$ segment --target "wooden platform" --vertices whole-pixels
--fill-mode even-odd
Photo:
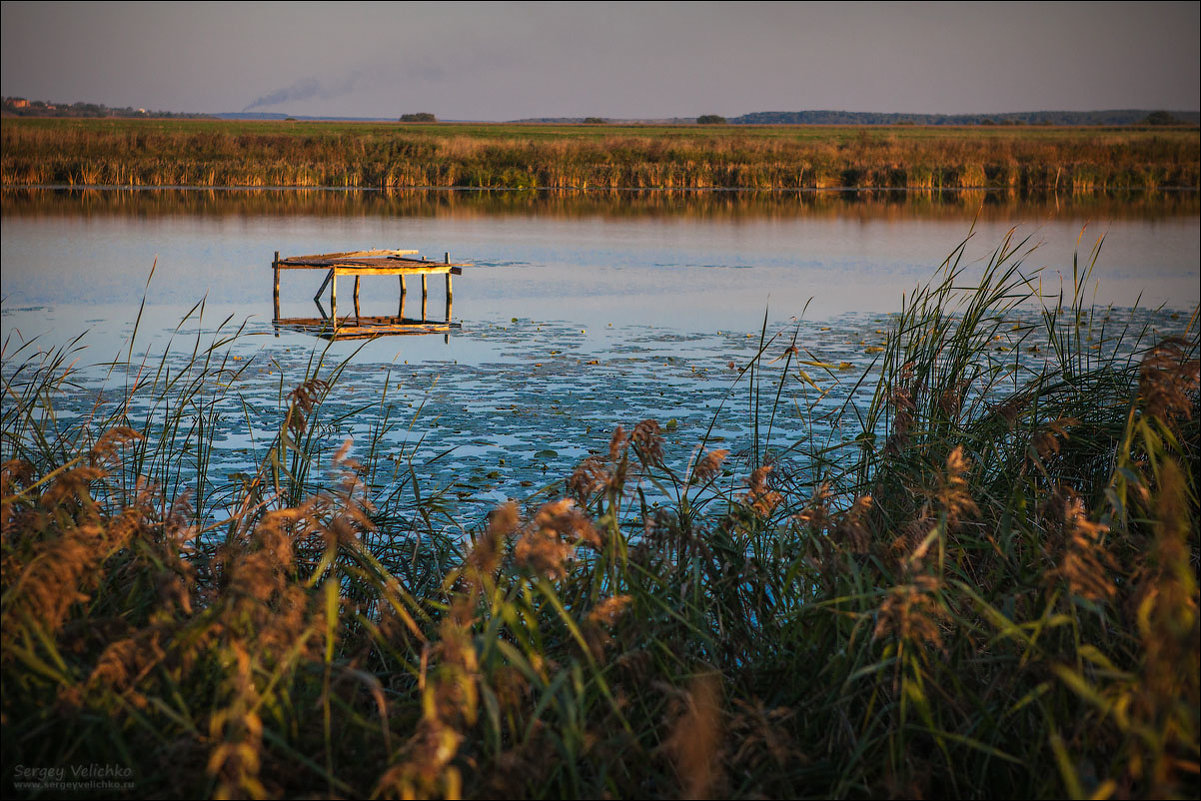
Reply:
[[[330,330],[340,337],[380,336],[407,333],[434,333],[454,326],[451,322],[453,293],[452,276],[462,274],[462,268],[471,263],[451,263],[448,252],[441,262],[417,257],[416,250],[364,250],[297,256],[280,259],[278,250],[273,261],[274,285],[274,322],[285,327],[306,326],[308,318],[280,318],[280,273],[285,270],[312,270],[325,271],[325,278],[314,296],[321,318],[311,318],[315,323],[332,324]],[[398,311],[395,318],[363,317],[360,313],[360,279],[364,276],[390,276],[398,276],[400,293]],[[427,314],[428,280],[431,275],[445,276],[445,320],[430,321]],[[337,280],[341,275],[354,277],[353,314],[340,320],[337,311]],[[405,318],[404,307],[407,292],[406,279],[410,276],[421,277],[421,318]],[[328,285],[330,289],[330,311],[327,316],[319,300]],[[417,330],[431,326],[443,326],[436,330]],[[358,334],[349,329],[365,329]]]

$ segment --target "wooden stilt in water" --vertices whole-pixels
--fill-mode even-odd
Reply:
[[[449,271],[445,274],[446,310],[445,318],[448,323],[451,319],[452,315],[453,293],[452,275]],[[444,256],[444,262],[450,264],[449,252],[446,252]]]
[[[399,276],[400,286],[400,297],[399,304],[398,315],[402,320],[404,316],[404,305],[407,292],[405,278],[404,274]]]
[[[332,268],[327,274],[324,280],[317,291],[314,296],[314,301],[318,302],[320,308],[320,298],[325,288],[331,281],[334,275],[334,271]]]
[[[280,281],[279,258],[279,252],[275,251],[273,263],[273,271],[274,275],[273,288],[274,321],[280,320]]]
[[[331,270],[331,277],[330,281],[331,285],[331,317],[333,320],[336,327],[337,324],[337,316],[336,275],[336,271]]]
[[[424,322],[427,318],[428,283],[427,275],[423,273],[421,276],[422,290],[422,314],[421,318]]]
[[[359,300],[360,276],[355,276],[354,281],[354,286],[353,299],[356,322],[360,317]]]

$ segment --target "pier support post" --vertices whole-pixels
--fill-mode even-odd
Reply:
[[[331,269],[331,317],[336,328],[337,325],[337,306],[336,283],[336,271]]]
[[[400,288],[400,296],[398,312],[398,316],[403,320],[405,299],[407,292],[405,277],[403,274],[399,276]]]
[[[446,322],[450,322],[452,313],[453,295],[452,275],[449,269],[445,275],[446,307]],[[444,263],[450,264],[449,253],[445,251],[444,258]]]
[[[428,284],[428,277],[426,273],[421,273],[422,295],[422,322],[426,321],[427,317]]]
[[[280,318],[280,280],[279,257],[279,251],[275,251],[273,263],[273,300],[274,316],[273,321],[277,322]]]
[[[359,301],[360,277],[355,275],[354,282],[353,300],[354,306],[354,310],[357,323],[360,316]]]

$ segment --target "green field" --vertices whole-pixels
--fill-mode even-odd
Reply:
[[[283,122],[196,120],[5,119],[1,126],[3,146],[0,173],[4,185],[393,187],[590,188],[714,188],[803,189],[888,187],[929,189],[981,187],[1077,192],[1201,187],[1201,132],[1194,128],[831,126],[546,125],[534,124]]]

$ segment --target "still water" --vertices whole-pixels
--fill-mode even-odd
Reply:
[[[546,489],[552,495],[581,456],[604,447],[614,426],[653,417],[670,425],[671,454],[682,469],[704,433],[731,450],[749,447],[748,392],[735,381],[766,333],[783,337],[767,349],[771,360],[796,338],[815,360],[840,366],[820,378],[821,399],[790,397],[795,412],[774,423],[777,440],[816,436],[803,410],[813,403],[843,404],[907,292],[930,279],[949,253],[968,236],[963,281],[968,284],[1013,227],[1024,246],[1024,272],[1045,294],[1071,287],[1075,252],[1083,263],[1103,237],[1088,290],[1099,306],[1142,307],[1153,323],[1175,310],[1185,318],[1197,307],[1201,230],[1196,193],[1147,201],[1005,203],[983,195],[957,195],[948,202],[771,196],[702,193],[689,197],[426,193],[394,198],[355,193],[4,191],[2,248],[4,371],[11,376],[19,344],[35,340],[22,354],[58,346],[85,332],[78,363],[188,364],[195,346],[241,331],[223,350],[242,370],[220,398],[228,407],[215,445],[222,472],[252,469],[278,426],[286,393],[308,375],[316,358],[344,370],[323,411],[331,451],[351,436],[361,451],[374,432],[381,450],[450,497],[484,505]],[[272,326],[272,257],[369,248],[418,249],[426,257],[473,262],[455,282],[453,317],[462,327],[448,335],[328,342]],[[297,271],[283,274],[282,315],[312,317],[320,274]],[[363,315],[395,315],[399,292],[395,278],[365,278],[361,290]],[[79,380],[86,390],[113,389],[114,372],[82,369]],[[444,290],[438,278],[431,280],[431,317],[441,317]],[[88,391],[64,402],[63,415],[86,414]],[[349,312],[350,281],[341,282],[338,312]]]

